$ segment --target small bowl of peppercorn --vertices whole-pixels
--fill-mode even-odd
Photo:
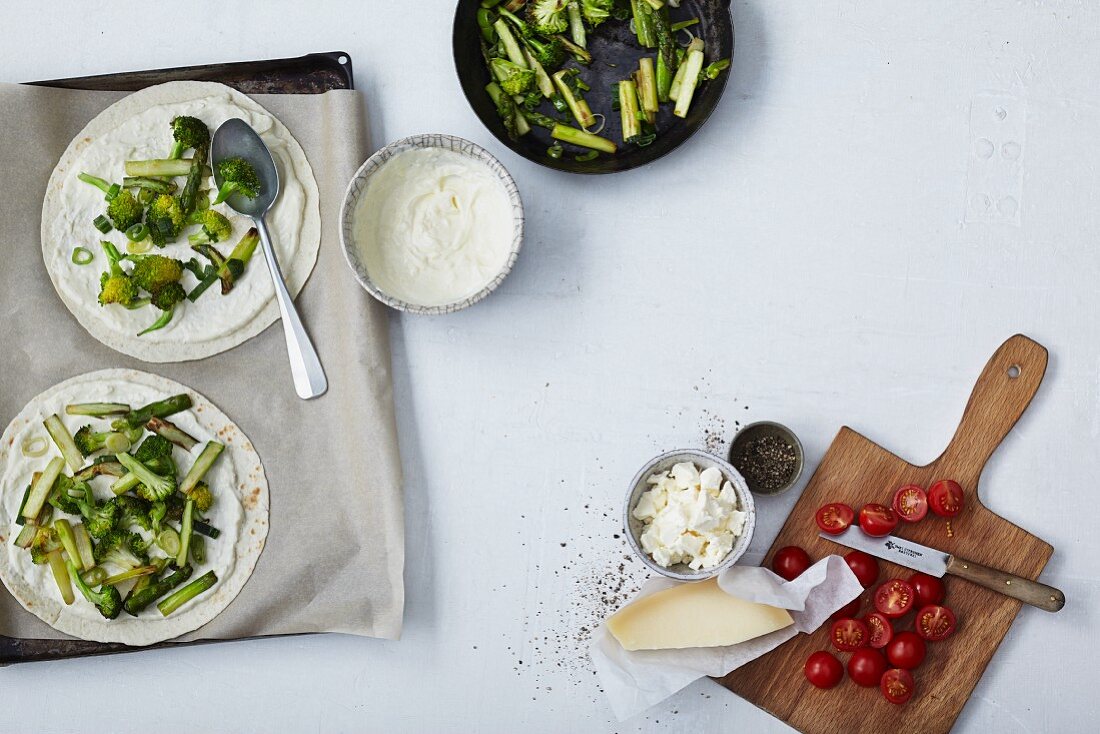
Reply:
[[[750,490],[757,495],[777,495],[791,488],[798,481],[804,466],[804,454],[802,444],[794,433],[786,427],[775,422],[764,421],[748,424],[736,434],[729,452],[729,461],[744,478]]]

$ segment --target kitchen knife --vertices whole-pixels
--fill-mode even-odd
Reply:
[[[862,551],[893,563],[937,577],[950,574],[1049,612],[1057,612],[1065,605],[1065,596],[1061,591],[1047,585],[990,568],[895,536],[873,537],[854,526],[837,535],[819,533],[820,537],[850,548]]]

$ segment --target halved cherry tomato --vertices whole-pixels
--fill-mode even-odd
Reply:
[[[833,654],[825,651],[814,652],[808,659],[804,667],[804,673],[808,681],[818,688],[827,689],[835,687],[841,680],[843,676],[843,666]]]
[[[830,638],[834,647],[839,650],[847,652],[866,647],[870,638],[870,632],[866,624],[856,619],[845,618],[834,622],[830,631]]]
[[[835,612],[831,617],[833,619],[853,618],[859,613],[861,605],[861,599],[858,597]]]
[[[915,592],[913,586],[906,581],[899,579],[890,579],[879,586],[874,595],[874,603],[876,610],[890,618],[895,618],[903,616],[913,607],[915,599]]]
[[[850,678],[858,685],[866,687],[873,687],[879,685],[882,677],[888,666],[886,660],[880,652],[871,648],[861,648],[852,653],[847,666]]]
[[[893,637],[893,628],[889,618],[878,612],[873,612],[864,617],[864,621],[871,633],[869,641],[869,646],[873,648],[880,649],[884,648],[890,642]]]
[[[777,551],[772,561],[773,571],[789,582],[801,575],[811,564],[811,559],[805,550],[796,546],[787,546]]]
[[[916,603],[917,607],[940,604],[944,599],[945,593],[944,585],[941,579],[917,571],[909,579],[909,583],[913,585],[916,595]]]
[[[929,605],[920,609],[915,617],[914,626],[917,634],[924,639],[930,641],[938,641],[948,638],[955,630],[957,621],[953,612],[948,607],[937,605]]]
[[[844,532],[852,523],[855,517],[854,511],[849,505],[842,503],[829,503],[818,509],[815,519],[818,526],[822,531],[831,534],[839,534]]]
[[[943,517],[954,517],[960,513],[964,504],[964,494],[962,488],[955,480],[940,480],[933,484],[928,491],[929,506],[934,513]]]
[[[877,560],[872,556],[862,551],[854,550],[843,556],[846,562],[864,588],[868,588],[877,581],[880,573]]]
[[[890,534],[898,524],[897,514],[891,509],[883,505],[875,503],[871,503],[863,506],[859,514],[859,524],[863,531],[868,535],[879,537]]]
[[[919,666],[926,656],[926,645],[924,640],[915,633],[908,631],[898,633],[887,646],[885,651],[888,660],[893,666],[910,670]]]
[[[908,670],[895,668],[886,671],[881,678],[880,688],[884,696],[889,702],[900,705],[906,703],[913,695],[915,688],[914,679]]]
[[[896,491],[893,498],[892,509],[903,520],[909,522],[917,522],[926,516],[928,509],[928,498],[923,488],[917,485],[906,485]]]

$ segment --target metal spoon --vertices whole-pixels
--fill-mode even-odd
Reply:
[[[252,217],[260,236],[261,246],[268,264],[281,314],[293,380],[297,395],[304,400],[323,395],[327,389],[327,379],[315,349],[301,321],[284,281],[264,217],[273,204],[280,190],[279,175],[269,150],[258,134],[245,121],[234,118],[223,123],[213,135],[210,152],[211,162],[216,184],[220,187],[223,182],[218,172],[218,164],[227,158],[240,157],[252,164],[260,180],[260,190],[256,198],[250,199],[239,193],[232,193],[225,202],[240,214]]]

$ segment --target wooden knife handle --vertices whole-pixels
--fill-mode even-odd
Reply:
[[[1044,584],[1007,573],[966,560],[950,556],[947,565],[946,572],[953,575],[1049,612],[1056,612],[1062,609],[1065,604],[1065,596],[1060,590]]]

